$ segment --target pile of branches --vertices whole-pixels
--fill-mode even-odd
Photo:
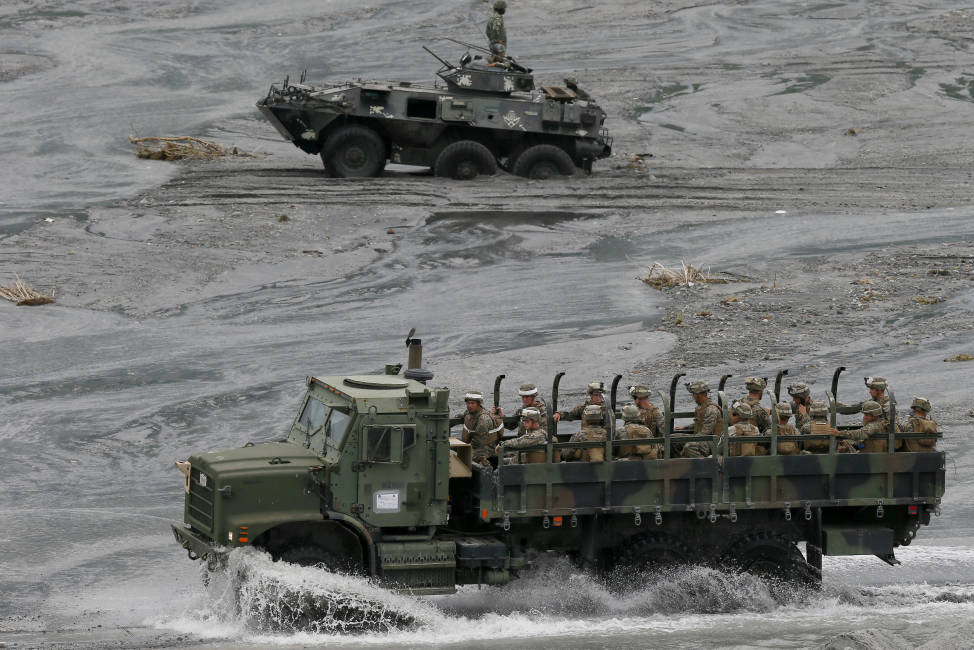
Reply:
[[[9,286],[0,286],[0,298],[14,302],[19,306],[24,306],[41,305],[55,302],[54,297],[55,290],[52,288],[50,294],[43,294],[25,284],[18,276],[14,284]]]
[[[654,262],[649,268],[647,276],[641,279],[645,283],[658,290],[665,288],[679,286],[691,287],[697,284],[726,284],[731,281],[727,278],[711,275],[709,271],[704,272],[702,268],[691,265],[681,261],[681,268],[674,270],[668,268],[659,262]]]
[[[236,147],[228,148],[213,142],[190,136],[180,136],[176,137],[130,137],[130,142],[136,146],[136,154],[138,158],[157,160],[211,160],[223,157],[255,157],[254,154],[239,151]]]

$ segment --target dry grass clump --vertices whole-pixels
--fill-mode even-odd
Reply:
[[[944,298],[940,297],[932,297],[918,296],[913,299],[915,303],[926,305],[930,305],[937,304],[944,301]]]
[[[33,288],[26,285],[18,276],[14,284],[9,286],[0,286],[0,298],[14,302],[19,306],[29,306],[46,304],[55,302],[54,297],[55,291],[52,287],[50,294],[43,294]]]
[[[236,147],[228,148],[216,143],[189,136],[177,137],[130,137],[130,142],[136,145],[136,154],[138,158],[157,160],[211,160],[222,157],[255,157],[252,153],[239,152]]]
[[[953,357],[944,359],[945,362],[965,362],[974,360],[974,356],[966,354],[958,354]]]
[[[655,262],[650,266],[646,277],[641,280],[659,291],[667,287],[683,286],[691,287],[697,284],[729,284],[729,279],[711,275],[709,271],[705,272],[699,267],[687,264],[681,260],[681,268],[674,270],[668,268],[659,262]]]

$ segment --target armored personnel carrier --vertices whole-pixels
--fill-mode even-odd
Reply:
[[[458,584],[503,584],[514,578],[539,552],[557,551],[594,570],[640,569],[670,562],[710,563],[803,583],[819,582],[822,555],[870,555],[895,564],[894,547],[908,544],[938,509],[945,487],[945,459],[942,451],[837,454],[834,435],[799,436],[803,440],[830,439],[826,453],[779,456],[777,424],[765,435],[748,439],[769,445],[767,456],[733,456],[724,437],[683,435],[681,442],[708,440],[716,451],[708,458],[675,458],[670,450],[675,421],[693,416],[675,409],[676,375],[667,394],[659,393],[665,416],[665,434],[654,439],[622,440],[616,430],[615,381],[604,427],[614,433],[604,442],[569,442],[550,419],[548,442],[533,449],[544,452],[545,462],[487,467],[471,462],[471,447],[450,435],[449,390],[428,385],[432,374],[422,368],[421,341],[409,337],[409,367],[387,366],[386,374],[311,377],[286,439],[197,454],[177,463],[184,475],[185,522],[171,525],[177,542],[194,558],[217,567],[232,549],[253,545],[278,559],[370,576],[392,588],[416,594],[450,594]],[[663,457],[646,460],[620,460],[620,446],[662,443]],[[600,447],[605,453],[603,462],[557,462],[562,449]],[[557,409],[559,374],[553,382],[549,414]],[[888,450],[896,439],[932,435],[897,433],[890,429]],[[828,398],[834,424],[836,375]],[[719,393],[726,423],[729,408],[722,389]],[[781,372],[774,390],[780,394]]]
[[[368,177],[380,175],[388,162],[429,167],[439,176],[469,179],[481,174],[494,174],[499,167],[530,179],[572,175],[578,168],[590,173],[593,161],[611,155],[611,139],[603,126],[607,114],[592,99],[583,100],[570,88],[545,86],[536,91],[532,72],[509,57],[490,64],[466,52],[455,65],[425,49],[443,64],[436,74],[445,85],[422,86],[403,81],[353,81],[317,86],[301,83],[274,84],[256,106],[284,137],[306,153],[320,155],[327,173],[335,177]]]

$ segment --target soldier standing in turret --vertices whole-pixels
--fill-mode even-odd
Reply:
[[[494,12],[487,24],[485,32],[490,45],[491,54],[488,57],[488,63],[496,63],[502,59],[507,49],[507,38],[505,25],[503,16],[506,10],[506,0],[495,0],[493,7]],[[494,47],[497,44],[503,45],[500,57],[495,52],[499,49]]]
[[[575,94],[576,98],[583,101],[587,101],[591,99],[590,95],[584,90],[579,87],[577,79],[574,75],[563,79],[567,88]]]

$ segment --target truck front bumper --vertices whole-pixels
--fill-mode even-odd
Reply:
[[[171,526],[176,541],[185,549],[186,549],[190,559],[213,559],[226,554],[227,549],[220,547],[214,545],[211,540],[181,524],[172,523]]]

